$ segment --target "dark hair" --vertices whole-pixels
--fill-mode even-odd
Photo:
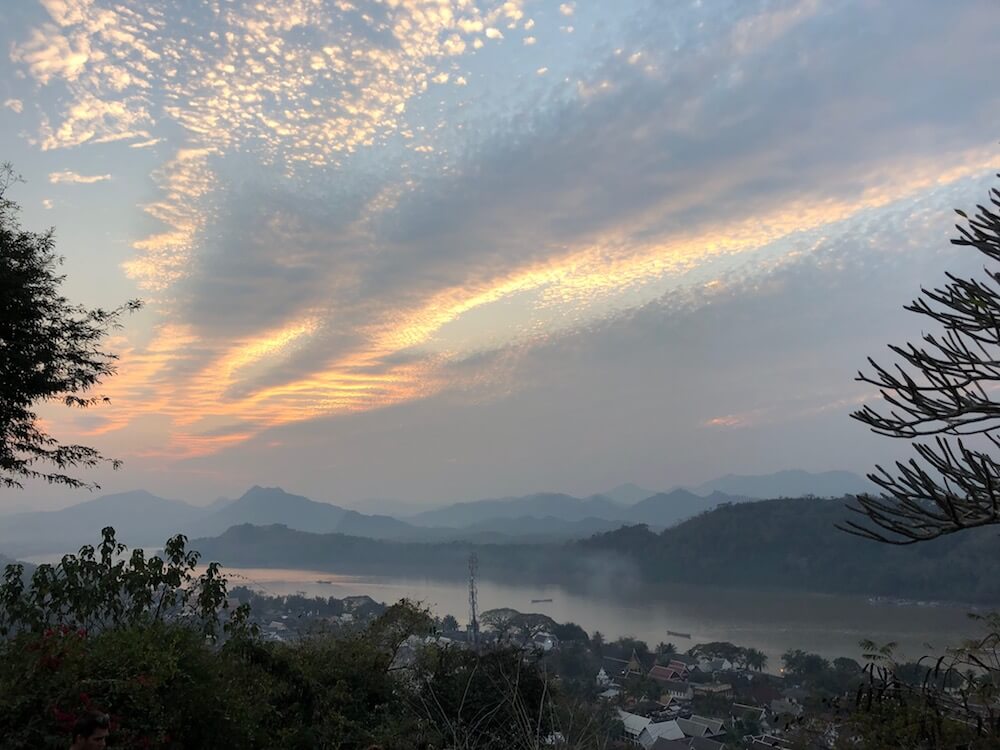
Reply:
[[[81,736],[85,738],[90,738],[97,729],[108,729],[110,724],[109,716],[104,713],[96,711],[88,711],[78,718],[73,727],[73,739]]]

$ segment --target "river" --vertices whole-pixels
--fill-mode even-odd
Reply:
[[[863,597],[768,591],[732,590],[700,586],[673,585],[612,587],[600,592],[580,593],[558,585],[504,584],[484,579],[477,584],[479,611],[504,607],[545,614],[560,622],[575,622],[591,633],[597,629],[610,639],[625,635],[641,638],[652,647],[661,641],[672,642],[682,651],[699,642],[726,641],[759,649],[768,655],[770,670],[778,667],[782,652],[795,647],[831,658],[840,656],[861,657],[859,641],[866,638],[879,643],[896,642],[900,653],[909,658],[941,653],[944,647],[977,634],[976,624],[967,617],[967,608],[955,605],[873,603]],[[404,598],[420,601],[437,615],[452,614],[463,624],[468,620],[468,585],[463,581],[416,577],[339,575],[324,571],[225,568],[232,585],[245,584],[274,596],[301,592],[308,595],[340,598],[364,594],[389,604]],[[667,630],[692,636],[688,638],[669,635]],[[548,602],[531,603],[533,599],[552,599]]]

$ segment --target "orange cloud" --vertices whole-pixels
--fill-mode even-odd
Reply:
[[[629,243],[624,228],[553,258],[494,276],[443,289],[410,307],[389,309],[361,329],[361,346],[326,363],[314,372],[277,385],[254,387],[252,376],[269,370],[298,347],[308,345],[321,326],[322,311],[312,312],[270,331],[220,347],[198,339],[194,331],[166,326],[146,350],[125,352],[120,376],[111,382],[115,403],[115,416],[95,434],[120,429],[143,415],[165,415],[172,425],[168,444],[143,450],[174,458],[202,455],[234,446],[269,428],[320,417],[374,409],[426,397],[454,385],[444,374],[447,363],[469,352],[445,349],[430,355],[428,347],[445,326],[480,308],[524,292],[540,292],[545,304],[579,310],[580,301],[615,293],[699,267],[715,256],[748,252],[797,232],[829,226],[936,186],[990,169],[990,151],[973,150],[947,162],[961,165],[945,172],[928,161],[895,171],[883,170],[870,188],[853,201],[795,202],[776,211],[685,236],[669,237],[645,244]],[[191,351],[208,346],[218,351],[192,374],[179,377],[170,372]],[[753,423],[760,412],[718,416],[704,422],[707,427],[737,428]],[[391,364],[400,353],[423,351],[415,360]],[[580,322],[574,314],[565,325]]]

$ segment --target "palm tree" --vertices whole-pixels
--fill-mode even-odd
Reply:
[[[665,658],[677,653],[677,648],[673,643],[665,642],[661,642],[655,647],[655,652],[657,656],[657,661],[662,663]]]
[[[744,660],[747,666],[759,672],[763,671],[767,665],[768,659],[766,655],[760,650],[752,648],[747,648],[744,652]]]

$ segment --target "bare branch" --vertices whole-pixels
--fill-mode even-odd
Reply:
[[[881,490],[881,494],[860,496],[851,510],[865,517],[867,522],[845,521],[841,530],[881,543],[908,545],[970,528],[1000,523],[1000,465],[989,453],[964,441],[971,440],[996,454],[1000,419],[1000,270],[985,268],[985,280],[963,278],[949,273],[943,287],[921,290],[921,296],[904,308],[927,318],[943,329],[941,333],[924,333],[919,342],[888,347],[898,361],[886,366],[869,357],[869,373],[858,372],[857,380],[878,387],[884,405],[882,409],[867,405],[851,414],[877,434],[913,441],[916,458],[896,463],[891,471],[879,465],[869,477]],[[965,222],[953,244],[975,248],[994,263],[1000,259],[1000,190],[990,192],[991,208],[980,205],[974,218],[958,210]]]

